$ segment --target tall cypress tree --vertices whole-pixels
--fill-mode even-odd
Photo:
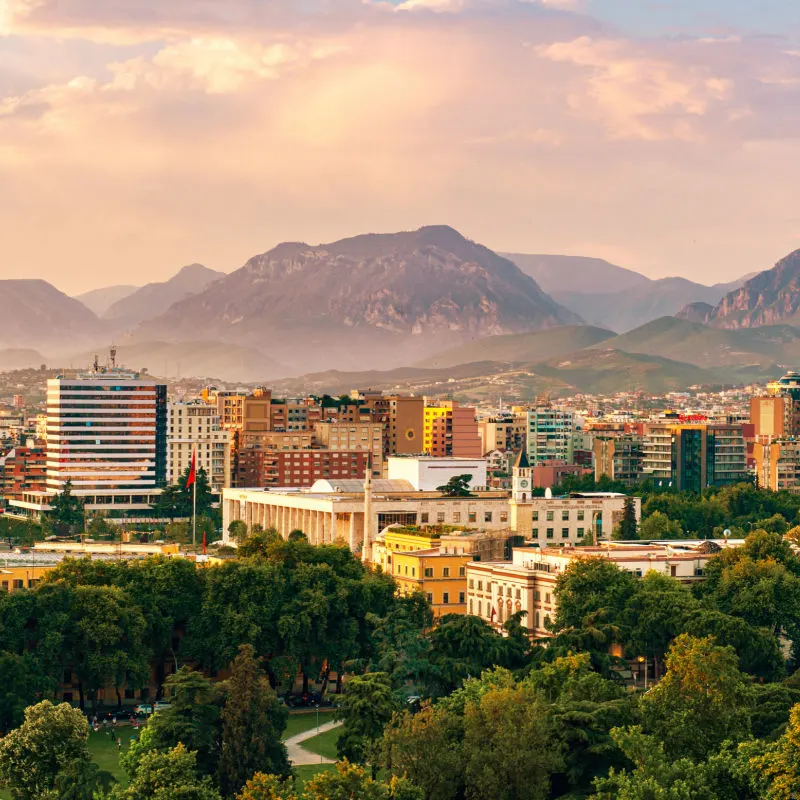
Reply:
[[[222,793],[226,796],[233,796],[258,772],[288,777],[290,770],[286,749],[280,739],[286,724],[287,712],[278,700],[250,645],[241,645],[237,656],[233,663],[231,675],[227,683],[227,699],[222,712],[222,751],[218,775]]]
[[[626,497],[624,504],[623,516],[619,526],[618,539],[625,541],[638,540],[638,525],[636,517],[635,502],[633,497]]]

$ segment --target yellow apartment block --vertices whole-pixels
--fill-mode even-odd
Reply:
[[[34,588],[42,577],[48,572],[58,565],[54,563],[49,564],[37,565],[18,565],[0,566],[0,591],[12,592],[16,590]]]
[[[438,618],[447,614],[466,614],[466,565],[472,561],[472,555],[447,553],[438,548],[433,549],[394,553],[392,574],[398,584],[398,591],[402,594],[411,594],[419,590],[426,596],[433,609],[434,617]]]
[[[372,565],[381,567],[384,572],[392,574],[392,557],[394,553],[433,549],[439,547],[439,536],[431,534],[426,535],[425,532],[413,532],[398,530],[393,530],[389,528],[377,537],[373,546],[372,559]]]
[[[451,405],[431,406],[424,407],[423,430],[423,451],[426,453],[431,453],[433,448],[433,436],[435,423],[437,419],[445,418],[453,413],[452,403]]]

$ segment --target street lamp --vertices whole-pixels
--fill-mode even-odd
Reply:
[[[645,693],[648,689],[648,662],[646,656],[639,656],[637,660],[640,664],[644,664],[644,685]]]

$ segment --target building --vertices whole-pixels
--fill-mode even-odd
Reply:
[[[429,525],[446,526],[463,530],[507,531],[509,527],[509,504],[507,492],[479,492],[468,498],[443,497],[440,492],[419,492],[406,480],[369,480],[365,481],[355,480],[319,480],[308,490],[227,489],[223,491],[223,538],[228,541],[228,527],[233,520],[243,520],[251,530],[256,523],[265,528],[274,527],[284,539],[294,530],[302,530],[313,544],[330,543],[340,538],[367,561],[372,561],[372,546],[379,532],[390,526],[421,527]]]
[[[436,457],[456,457],[479,458],[484,455],[474,408],[462,407],[455,401],[443,401],[435,405],[427,405],[424,409],[423,436],[423,449],[426,454]]]
[[[220,418],[213,407],[199,401],[168,404],[168,423],[169,427],[167,469],[167,484],[175,484],[192,462],[192,454],[196,452],[197,468],[203,468],[207,474],[212,491],[218,492],[231,485],[231,445],[232,433],[222,428]]]
[[[4,457],[0,458],[0,494],[6,500],[22,500],[24,495],[31,492],[45,492],[46,488],[47,455],[44,443],[39,443],[29,440],[28,444],[14,447]]]
[[[511,561],[501,562],[471,562],[467,564],[467,613],[477,615],[499,629],[516,612],[526,612],[523,622],[533,636],[548,636],[548,624],[554,619],[557,611],[556,585],[558,578],[573,560],[589,558],[607,559],[640,577],[652,570],[675,578],[686,584],[703,580],[705,564],[724,546],[735,546],[741,542],[714,542],[709,540],[701,542],[636,543],[626,542],[613,542],[602,547],[558,548],[514,547]]]
[[[487,482],[487,463],[482,457],[472,458],[413,456],[391,456],[387,459],[388,479],[405,480],[417,491],[434,492],[455,476],[470,475],[469,487],[476,489],[486,488]]]
[[[574,443],[574,416],[571,411],[548,404],[527,410],[527,450],[528,458],[533,466],[550,462],[573,463]]]
[[[760,488],[776,491],[786,490],[792,493],[800,493],[800,439],[782,439],[777,441],[759,442],[754,443],[755,472],[757,484]]]
[[[369,465],[370,453],[362,450],[350,451],[334,451],[312,448],[281,450],[261,446],[239,450],[237,462],[236,485],[240,487],[262,488],[271,487],[297,488],[310,487],[318,480],[329,479],[333,480],[352,479],[364,481]]]
[[[438,548],[394,553],[392,573],[398,585],[398,593],[406,595],[416,592],[422,592],[432,607],[434,618],[438,618],[447,614],[465,614],[467,609],[466,592],[467,579],[466,574],[467,565],[472,561],[472,555],[451,553]]]
[[[698,492],[709,486],[721,486],[746,481],[748,477],[746,445],[741,425],[695,422],[648,423],[643,437],[642,450],[642,477],[651,479],[658,485],[668,485],[678,490]]]
[[[166,386],[144,375],[115,367],[102,368],[95,362],[94,368],[73,378],[58,377],[47,381],[47,404],[46,487],[44,492],[26,492],[21,500],[12,500],[9,504],[18,512],[31,514],[49,510],[49,500],[70,482],[73,494],[82,499],[88,513],[102,512],[112,520],[145,521],[152,519],[151,506],[156,503],[167,478],[167,413]]]
[[[508,416],[479,421],[478,428],[482,449],[484,455],[497,450],[504,452],[518,452],[526,447],[527,423],[527,414],[515,416]]]
[[[642,471],[642,437],[636,434],[621,433],[615,436],[605,435],[595,435],[593,442],[593,455],[595,482],[604,477],[630,485],[639,481]]]
[[[583,476],[591,473],[591,469],[575,464],[568,464],[562,461],[555,461],[551,462],[544,462],[536,464],[532,469],[532,476],[533,486],[537,488],[552,488],[561,484],[566,477],[575,477],[579,478]]]
[[[554,498],[549,492],[543,497],[531,496],[533,469],[525,452],[521,451],[513,468],[512,493],[509,510],[511,531],[529,541],[541,542],[542,546],[557,545],[572,545],[583,543],[590,534],[596,543],[611,535],[623,517],[627,496],[617,493],[584,492]],[[633,498],[637,522],[641,519],[641,498]]]
[[[786,423],[792,421],[787,416],[787,407],[791,402],[790,398],[779,396],[763,396],[750,398],[750,421],[754,428],[753,434],[756,440],[768,439],[778,439],[790,435],[786,429]]]
[[[369,454],[373,477],[381,477],[383,473],[383,426],[379,423],[369,422],[332,422],[319,422],[314,425],[314,431],[315,439],[319,446],[332,452],[354,452],[363,451]]]

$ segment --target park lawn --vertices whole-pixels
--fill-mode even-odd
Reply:
[[[314,729],[317,724],[317,715],[315,710],[310,712],[290,712],[285,730],[282,737],[284,740],[301,733]],[[321,725],[333,720],[334,711],[330,709],[319,711],[319,724]]]
[[[337,750],[337,744],[342,731],[342,728],[334,728],[302,742],[302,747],[310,752],[317,754],[335,761],[338,757]]]
[[[295,789],[302,790],[306,783],[319,773],[333,771],[335,770],[336,764],[321,764],[319,765],[302,765],[293,767],[295,778]]]
[[[133,732],[132,728],[128,726],[117,728],[113,740],[107,731],[101,731],[97,733],[91,732],[89,738],[88,747],[93,760],[101,770],[111,773],[123,788],[129,784],[127,778],[119,763],[119,755],[116,744],[116,738],[119,737],[122,741],[122,751],[128,750],[130,742],[130,737]],[[0,800],[10,800],[10,793],[0,790]]]

